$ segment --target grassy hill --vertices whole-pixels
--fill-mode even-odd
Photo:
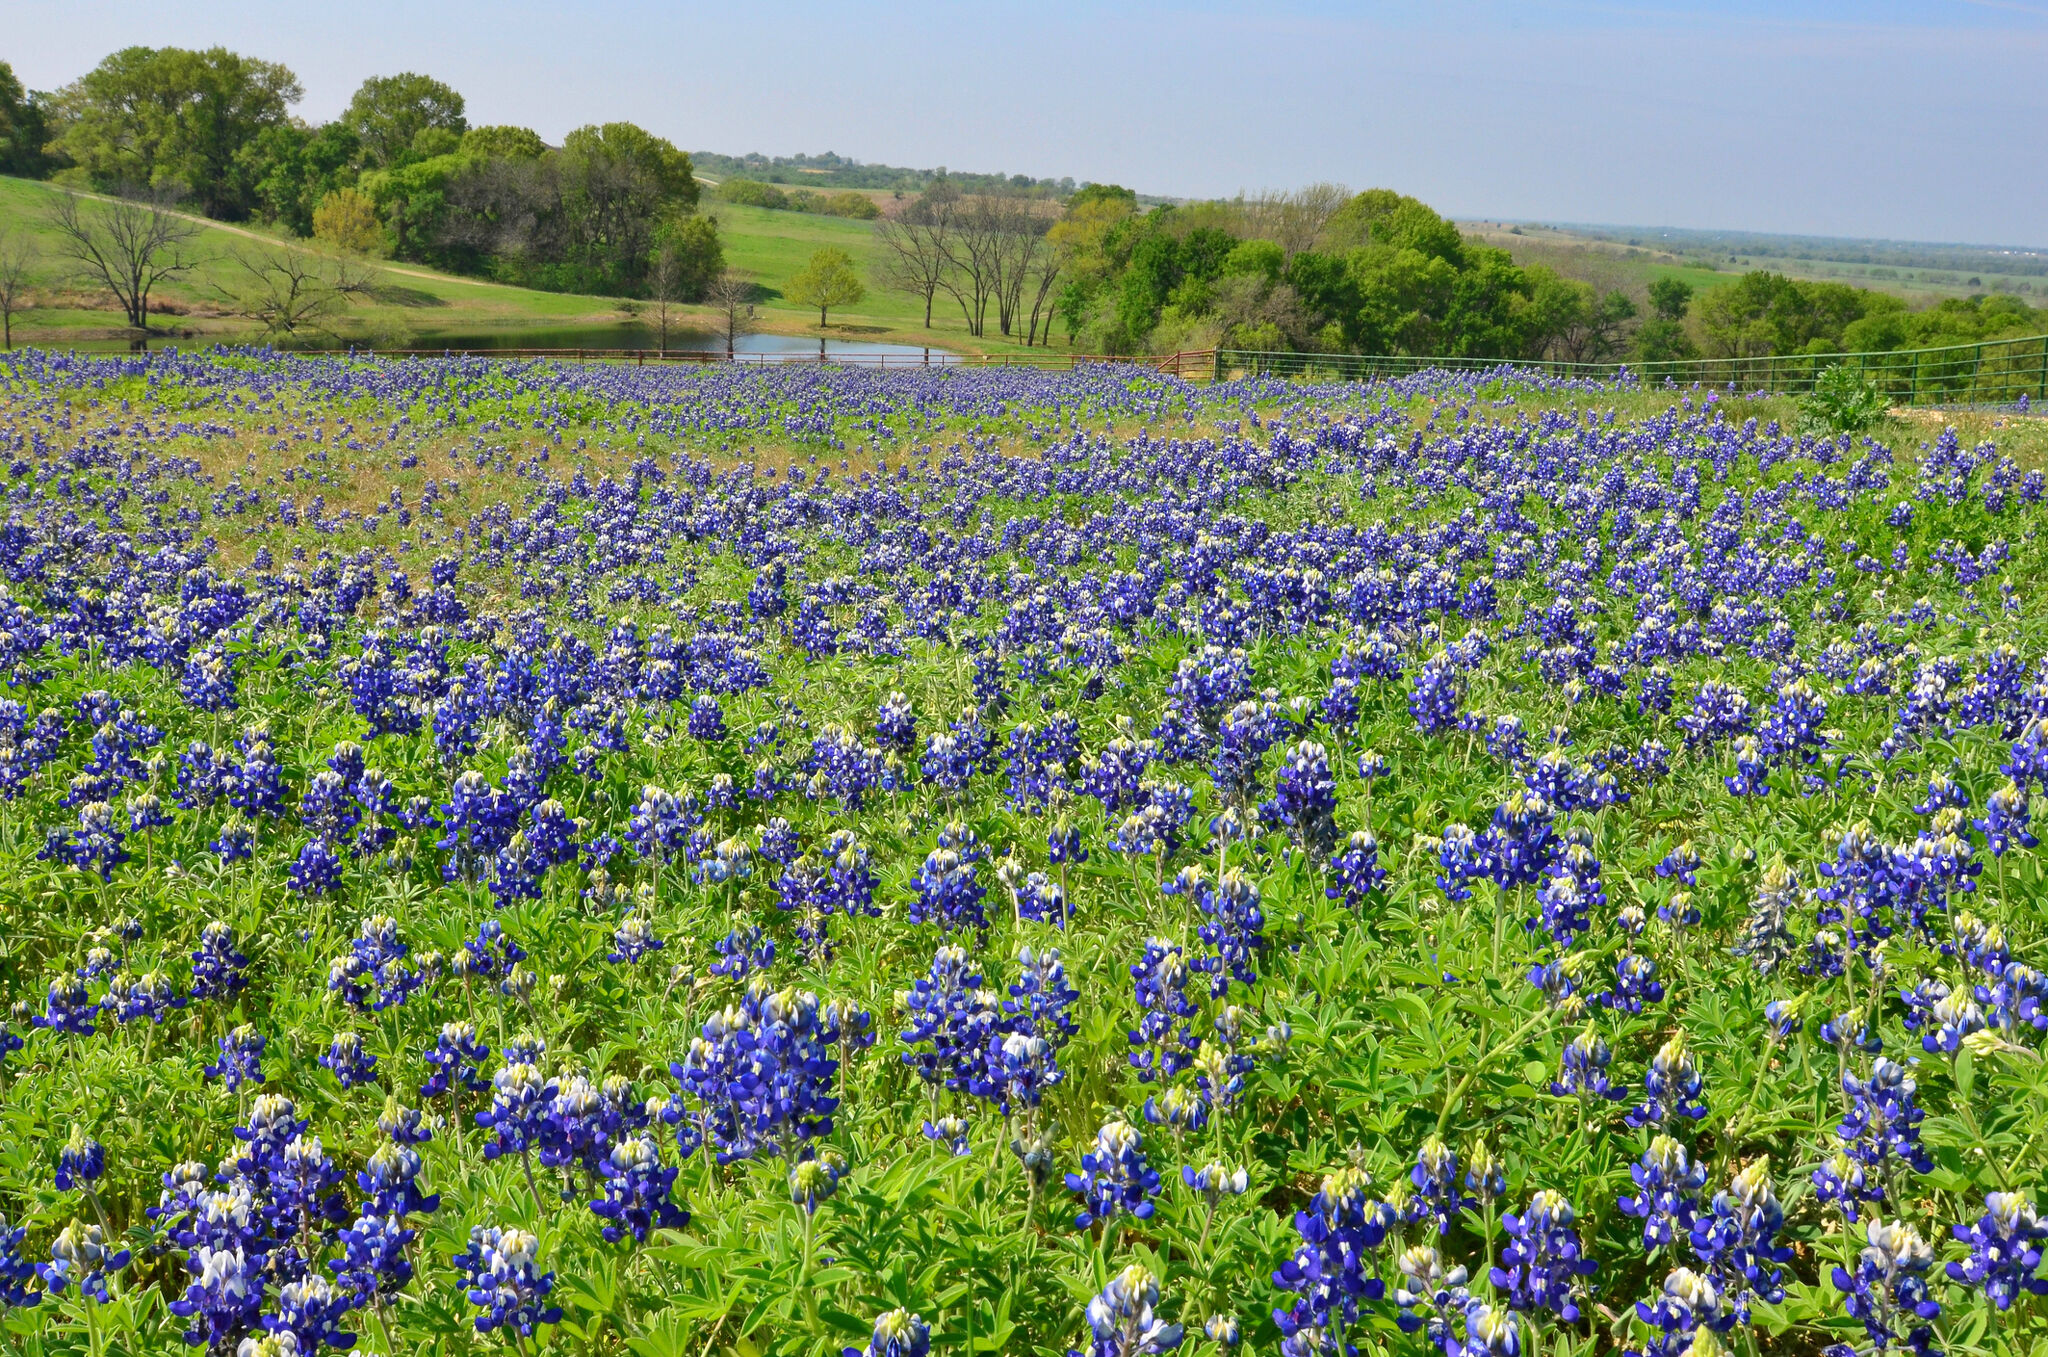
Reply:
[[[1803,280],[1839,282],[1897,295],[1916,309],[1944,300],[2004,291],[2038,304],[2048,293],[2048,280],[2027,273],[1995,271],[1989,250],[1975,252],[1987,257],[1977,267],[1905,266],[1880,259],[1824,258],[1820,242],[1788,237],[1753,237],[1760,241],[1802,242],[1811,247],[1806,253],[1776,245],[1764,250],[1690,248],[1708,243],[1743,245],[1740,237],[1685,232],[1671,233],[1690,244],[1673,249],[1657,242],[1652,233],[1623,234],[1606,228],[1579,228],[1498,221],[1459,221],[1464,235],[1510,252],[1519,264],[1543,264],[1566,276],[1638,293],[1656,278],[1679,277],[1700,291],[1729,282],[1752,270],[1767,270]],[[1864,244],[1848,240],[1844,248]]]
[[[933,331],[922,330],[922,303],[876,285],[871,270],[877,253],[870,223],[715,203],[729,264],[753,277],[764,290],[760,329],[773,333],[934,346],[965,352],[1022,351],[999,338],[971,339],[957,311],[936,313]],[[374,279],[371,297],[333,321],[331,342],[372,344],[383,348],[515,344],[521,346],[629,345],[643,342],[646,304],[611,298],[534,291],[385,260],[368,260]],[[124,347],[132,337],[110,297],[81,281],[61,254],[61,237],[46,215],[60,190],[43,183],[0,176],[0,226],[27,238],[33,248],[31,308],[15,317],[15,343],[102,348]],[[316,248],[257,226],[203,222],[193,248],[200,266],[156,292],[153,309],[164,340],[203,343],[258,339],[261,328],[238,315],[235,297],[247,279],[235,257]],[[869,280],[865,301],[832,314],[830,328],[819,330],[814,311],[783,300],[780,287],[820,246],[845,248]],[[707,331],[711,328],[707,310],[685,307],[682,326]]]

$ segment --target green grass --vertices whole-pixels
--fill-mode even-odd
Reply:
[[[728,263],[757,280],[768,294],[760,316],[763,331],[937,346],[970,352],[1020,350],[997,336],[984,341],[970,338],[956,308],[935,315],[934,330],[923,331],[921,303],[875,284],[871,273],[876,251],[870,223],[721,204],[714,207],[725,237]],[[416,264],[373,259],[374,297],[333,320],[331,335],[309,337],[310,344],[371,343],[383,348],[432,347],[449,340],[496,336],[534,346],[626,344],[624,327],[645,323],[645,306],[615,298],[541,292],[450,274]],[[45,183],[0,177],[0,226],[29,239],[33,250],[31,307],[15,316],[15,343],[105,348],[124,346],[134,337],[107,292],[79,280],[61,252],[62,237],[47,215],[60,190]],[[246,278],[234,256],[316,248],[256,225],[205,223],[193,245],[201,264],[153,293],[154,323],[167,341],[208,343],[259,339],[259,326],[237,315],[234,297]],[[818,329],[814,311],[781,300],[780,285],[824,245],[848,250],[869,280],[868,297]],[[711,330],[706,308],[684,307],[682,327]]]

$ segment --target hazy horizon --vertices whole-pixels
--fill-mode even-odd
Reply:
[[[1721,5],[1479,2],[1350,5],[1293,0],[1270,4],[980,6],[789,4],[771,10],[687,12],[634,0],[565,13],[533,4],[409,6],[362,0],[353,23],[249,0],[204,0],[171,8],[132,0],[85,0],[16,14],[0,55],[32,89],[61,86],[122,45],[224,46],[291,66],[307,89],[296,113],[314,122],[335,116],[363,77],[420,69],[464,92],[472,122],[530,125],[551,141],[583,122],[630,119],[688,149],[779,155],[833,151],[860,161],[1114,182],[1165,197],[1216,197],[1323,181],[1398,188],[1460,219],[1565,224],[1659,222],[1607,229],[1687,229],[2031,248],[2048,238],[2048,186],[2041,172],[2048,6],[2012,0]]]

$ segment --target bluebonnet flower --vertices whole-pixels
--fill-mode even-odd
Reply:
[[[1983,816],[1973,821],[1974,827],[1986,835],[1987,845],[1994,856],[2001,857],[2014,847],[2029,848],[2037,846],[2038,838],[2029,832],[2030,802],[2027,791],[2016,782],[2009,782],[1986,798]]]
[[[1203,1334],[1221,1348],[1226,1350],[1236,1347],[1241,1337],[1239,1324],[1235,1316],[1228,1314],[1212,1314],[1203,1323]]]
[[[528,1338],[539,1325],[559,1323],[562,1311],[546,1302],[554,1286],[554,1272],[540,1272],[537,1259],[538,1241],[532,1234],[513,1228],[472,1226],[467,1250],[454,1256],[453,1262],[462,1272],[470,1303],[484,1312],[474,1320],[478,1332],[487,1333],[502,1326]]]
[[[788,1177],[791,1200],[809,1216],[814,1215],[820,1206],[834,1195],[841,1179],[849,1169],[846,1160],[835,1150],[827,1147],[814,1156],[800,1160],[791,1167]]]
[[[935,1121],[926,1120],[922,1123],[921,1132],[926,1139],[946,1145],[954,1157],[964,1157],[971,1153],[970,1136],[970,1126],[966,1119],[958,1116],[948,1115],[939,1118]]]
[[[702,692],[693,699],[687,723],[687,731],[692,738],[705,743],[713,743],[723,740],[727,733],[722,707],[714,695]]]
[[[372,1081],[378,1060],[365,1049],[359,1035],[350,1031],[343,1031],[334,1036],[326,1053],[320,1057],[319,1063],[332,1070],[344,1090]]]
[[[920,1316],[899,1308],[882,1313],[876,1318],[870,1342],[863,1348],[846,1347],[842,1349],[842,1357],[930,1357],[930,1327]]]
[[[1925,1113],[1917,1104],[1917,1085],[1904,1066],[1879,1056],[1868,1080],[1845,1073],[1841,1082],[1851,1106],[1836,1131],[1850,1157],[1873,1170],[1883,1170],[1894,1157],[1918,1173],[1931,1173],[1933,1165],[1920,1141],[1919,1125]]]
[[[455,1021],[443,1025],[434,1045],[424,1053],[423,1059],[433,1072],[420,1088],[420,1097],[430,1099],[461,1092],[480,1093],[491,1086],[482,1076],[482,1065],[491,1052],[489,1046],[483,1044],[473,1023],[465,1021]]]
[[[73,829],[51,829],[44,846],[37,854],[39,860],[68,863],[78,869],[96,871],[103,881],[111,882],[115,868],[129,860],[130,855],[124,844],[124,832],[115,822],[111,808],[103,800],[89,800],[78,807],[78,826]]]
[[[973,831],[962,822],[950,822],[941,833],[938,845],[927,857],[916,879],[917,896],[908,913],[910,923],[935,922],[949,933],[968,930],[985,932],[989,923],[983,904],[987,890],[979,881],[976,869],[984,854]]]
[[[1487,856],[1478,839],[1467,825],[1453,822],[1446,829],[1438,847],[1439,872],[1435,880],[1450,902],[1457,903],[1469,899],[1472,893],[1466,882],[1487,876]]]
[[[1199,1044],[1188,1022],[1196,1010],[1185,993],[1190,971],[1179,946],[1162,938],[1150,938],[1140,961],[1130,967],[1141,1015],[1138,1027],[1127,1034],[1133,1050],[1128,1057],[1142,1082],[1171,1079],[1187,1066]]]
[[[1518,1320],[1513,1311],[1473,1299],[1465,1310],[1464,1338],[1461,1345],[1449,1340],[1444,1350],[1447,1357],[1520,1357],[1522,1339]]]
[[[1658,978],[1655,961],[1638,953],[1627,952],[1617,960],[1612,988],[1598,996],[1598,1002],[1604,1007],[1633,1015],[1640,1014],[1645,1005],[1661,1002],[1665,993],[1663,984]]]
[[[992,1037],[1000,1035],[1001,1017],[992,998],[981,989],[982,976],[971,963],[965,950],[951,944],[937,948],[928,972],[900,999],[911,1020],[898,1038],[907,1049],[901,1056],[935,1092],[941,1087],[970,1094],[989,1085],[986,1062]]]
[[[493,1133],[484,1145],[484,1157],[493,1160],[506,1153],[528,1153],[539,1142],[548,1104],[553,1098],[556,1087],[534,1064],[512,1060],[508,1050],[508,1063],[499,1069],[491,1080],[492,1097],[490,1106],[474,1115],[477,1126]]]
[[[1702,1081],[1685,1043],[1684,1034],[1680,1031],[1667,1040],[1654,1056],[1645,1075],[1644,1090],[1645,1100],[1629,1112],[1627,1122],[1633,1128],[1660,1126],[1676,1118],[1698,1120],[1706,1115],[1706,1107],[1701,1099]]]
[[[2017,1193],[1995,1192],[1986,1194],[1984,1214],[1974,1223],[1960,1223],[1952,1227],[1952,1235],[1971,1249],[1967,1258],[1947,1263],[1945,1271],[1952,1280],[1979,1288],[1998,1310],[2006,1310],[2024,1294],[2048,1295],[2048,1280],[2039,1276],[2043,1240],[2048,1238],[2048,1227],[2043,1226],[2029,1198]]]
[[[1798,880],[1782,860],[1777,860],[1766,869],[1732,952],[1747,957],[1759,975],[1771,976],[1793,952],[1794,940],[1787,920],[1798,899]]]
[[[62,1192],[77,1187],[89,1192],[105,1172],[105,1151],[100,1142],[86,1135],[83,1127],[74,1126],[68,1139],[59,1151],[54,1179],[56,1188]]]
[[[1646,1251],[1661,1247],[1670,1248],[1678,1238],[1691,1236],[1697,1212],[1698,1194],[1708,1179],[1705,1165],[1693,1163],[1684,1145],[1660,1132],[1630,1171],[1638,1190],[1637,1195],[1620,1197],[1617,1205],[1624,1214],[1643,1220],[1642,1246]]]
[[[403,1143],[386,1143],[372,1152],[357,1175],[357,1183],[365,1194],[364,1208],[366,1212],[400,1222],[413,1214],[433,1214],[439,1208],[440,1196],[423,1192],[417,1182],[423,1166],[419,1153]]]
[[[773,963],[776,953],[775,940],[766,936],[758,925],[750,924],[734,928],[713,946],[721,959],[710,966],[711,972],[744,983],[752,973],[767,970]]]
[[[1243,1168],[1233,1169],[1219,1162],[1211,1162],[1198,1169],[1192,1166],[1183,1166],[1181,1174],[1184,1185],[1206,1202],[1212,1213],[1225,1196],[1242,1196],[1249,1188],[1249,1176]]]
[[[1342,902],[1348,909],[1361,910],[1372,894],[1379,890],[1388,873],[1379,864],[1379,844],[1369,830],[1360,830],[1351,835],[1343,848],[1331,858],[1329,866],[1330,883],[1325,889],[1326,898]]]
[[[1311,851],[1323,856],[1334,848],[1337,838],[1335,786],[1325,747],[1305,739],[1288,750],[1278,771],[1275,794],[1266,811],[1272,818],[1291,827],[1297,840]]]
[[[838,1100],[832,1093],[840,1062],[831,1054],[842,1038],[842,1029],[831,1021],[841,1010],[826,1008],[811,991],[773,990],[764,977],[754,976],[739,1002],[706,1019],[682,1061],[670,1063],[671,1072],[698,1107],[693,1118],[678,1095],[662,1113],[664,1120],[680,1127],[687,1121],[716,1149],[719,1164],[733,1163],[767,1152],[793,1158],[802,1143],[830,1133]]]
[[[1751,1297],[1776,1305],[1784,1298],[1779,1265],[1792,1259],[1792,1248],[1776,1242],[1786,1218],[1772,1187],[1767,1160],[1759,1158],[1736,1173],[1725,1191],[1715,1194],[1708,1210],[1697,1215],[1691,1228],[1691,1246],[1713,1274],[1738,1323],[1748,1324]]]
[[[234,930],[223,921],[210,921],[202,928],[199,946],[191,955],[192,975],[191,997],[196,1000],[229,997],[245,988],[248,959],[239,949]]]
[[[342,1289],[364,1304],[383,1304],[397,1296],[411,1280],[415,1268],[406,1251],[419,1232],[403,1225],[398,1219],[375,1214],[366,1209],[352,1224],[336,1234],[344,1255],[329,1262]]]
[[[1700,856],[1689,840],[1681,843],[1655,865],[1655,874],[1661,878],[1676,878],[1689,886],[1697,886],[1696,874],[1702,863]]]
[[[1458,674],[1445,652],[1439,652],[1417,670],[1409,695],[1409,708],[1418,731],[1425,736],[1440,734],[1456,726],[1462,692]]]
[[[654,933],[651,921],[638,913],[628,915],[613,933],[613,951],[607,954],[607,960],[615,964],[632,965],[665,946],[665,941]]]
[[[52,1240],[49,1262],[37,1265],[36,1272],[43,1279],[47,1292],[54,1296],[76,1286],[82,1298],[103,1303],[109,1299],[106,1283],[109,1276],[125,1268],[132,1257],[129,1250],[108,1247],[100,1226],[72,1220]]]
[[[169,978],[161,972],[152,971],[135,978],[118,973],[110,980],[107,994],[102,1003],[102,1011],[111,1011],[122,1024],[145,1019],[154,1025],[162,1023],[170,1010],[185,1007],[186,997],[176,993]]]
[[[949,795],[958,795],[967,787],[975,766],[971,751],[955,735],[945,732],[936,732],[929,736],[919,763],[919,770],[930,784]]]
[[[1091,1342],[1084,1357],[1149,1357],[1179,1348],[1183,1337],[1183,1327],[1156,1317],[1154,1308],[1160,1299],[1157,1279],[1141,1264],[1131,1264],[1113,1277],[1086,1307]]]
[[[643,1134],[627,1139],[612,1147],[605,1159],[605,1198],[589,1203],[593,1213],[609,1222],[601,1231],[607,1242],[617,1242],[629,1234],[637,1242],[644,1242],[653,1229],[679,1229],[688,1223],[689,1213],[674,1204],[670,1196],[678,1169],[662,1166],[655,1140]]]
[[[182,1337],[189,1346],[205,1346],[210,1353],[223,1354],[233,1349],[257,1322],[265,1293],[260,1260],[253,1262],[241,1247],[215,1247],[200,1245],[188,1252],[187,1267],[193,1277],[182,1296],[166,1306],[172,1315],[190,1322]]]
[[[287,872],[287,886],[293,893],[308,897],[319,897],[336,891],[341,883],[343,864],[323,839],[315,838],[304,844]]]
[[[1769,767],[1761,743],[1756,736],[1744,735],[1737,740],[1735,748],[1736,772],[1723,780],[1730,794],[1739,797],[1761,797],[1769,794],[1770,788],[1768,782]]]
[[[1473,1303],[1467,1284],[1469,1274],[1463,1266],[1446,1268],[1436,1248],[1419,1244],[1404,1250],[1396,1264],[1401,1276],[1392,1297],[1400,1312],[1395,1320],[1404,1333],[1423,1332],[1430,1344],[1446,1354],[1459,1345],[1467,1311]]]
[[[1592,1274],[1597,1265],[1585,1256],[1575,1228],[1575,1212],[1559,1193],[1545,1189],[1534,1194],[1524,1212],[1503,1215],[1503,1227],[1510,1241],[1502,1252],[1502,1266],[1495,1267],[1489,1276],[1494,1287],[1505,1294],[1511,1307],[1517,1311],[1550,1310],[1566,1323],[1576,1322],[1580,1314],[1577,1301],[1585,1286],[1581,1279]]]
[[[1771,1028],[1773,1040],[1785,1040],[1803,1030],[1804,1022],[1802,1014],[1806,995],[1796,995],[1785,999],[1771,1001],[1765,1005],[1765,1017]]]
[[[1476,1205],[1476,1201],[1463,1195],[1459,1189],[1459,1162],[1456,1153],[1439,1137],[1432,1135],[1423,1142],[1409,1175],[1414,1191],[1405,1214],[1411,1222],[1434,1221],[1439,1235],[1448,1234],[1458,1215]]]
[[[288,1332],[296,1339],[296,1351],[304,1357],[313,1357],[323,1346],[346,1350],[354,1345],[357,1336],[341,1329],[340,1324],[357,1305],[360,1298],[353,1291],[335,1288],[326,1278],[309,1275],[285,1283],[278,1291],[276,1314],[262,1316],[262,1324],[271,1332],[281,1334]]]
[[[1076,1218],[1076,1228],[1086,1230],[1098,1222],[1110,1223],[1123,1213],[1139,1220],[1149,1220],[1155,1209],[1152,1199],[1159,1189],[1159,1174],[1148,1165],[1140,1132],[1122,1119],[1113,1119],[1101,1126],[1092,1149],[1082,1155],[1082,1172],[1066,1175],[1067,1187],[1081,1198],[1082,1209]]]
[[[100,1013],[99,1005],[92,1001],[85,982],[73,976],[65,976],[51,981],[46,991],[45,1011],[31,1019],[34,1026],[57,1032],[66,1032],[82,1036],[92,1035],[97,1029],[93,1019]]]
[[[1726,1310],[1720,1287],[1713,1278],[1679,1266],[1667,1275],[1659,1295],[1652,1300],[1636,1302],[1635,1310],[1638,1320],[1653,1331],[1654,1335],[1644,1346],[1641,1357],[1679,1357],[1700,1351],[1698,1335],[1724,1331],[1734,1323],[1734,1316]]]
[[[1163,1126],[1177,1137],[1190,1132],[1199,1132],[1207,1126],[1208,1105],[1198,1093],[1177,1084],[1156,1095],[1148,1095],[1141,1110],[1144,1120],[1149,1124]]]
[[[1920,1357],[1934,1357],[1932,1321],[1939,1316],[1941,1307],[1932,1297],[1924,1279],[1933,1262],[1933,1252],[1911,1225],[1898,1222],[1886,1223],[1874,1218],[1865,1226],[1865,1246],[1858,1254],[1853,1272],[1838,1266],[1832,1270],[1832,1281],[1844,1297],[1844,1306],[1850,1316],[1861,1321],[1874,1348],[1881,1352],[1896,1345]],[[1848,1344],[1838,1344],[1826,1350],[1833,1357],[1855,1352]]]
[[[1267,945],[1264,930],[1265,919],[1257,886],[1239,867],[1228,867],[1213,887],[1205,879],[1196,885],[1197,900],[1207,921],[1198,929],[1198,937],[1212,952],[1191,962],[1192,968],[1210,975],[1211,998],[1224,998],[1233,979],[1249,988],[1258,982],[1257,961]],[[1141,992],[1140,1005],[1150,1008]]]
[[[1676,723],[1684,733],[1688,747],[1707,746],[1733,736],[1748,733],[1753,721],[1751,703],[1741,690],[1719,680],[1707,680],[1701,687],[1695,698],[1692,711]]]
[[[1385,1293],[1384,1283],[1374,1274],[1372,1258],[1393,1222],[1393,1209],[1367,1197],[1368,1181],[1363,1171],[1349,1166],[1326,1175],[1306,1209],[1296,1213],[1294,1223],[1301,1242],[1293,1255],[1273,1275],[1273,1285],[1298,1297],[1288,1309],[1274,1309],[1273,1317],[1284,1337],[1291,1339],[1301,1333],[1338,1333],[1337,1351],[1341,1354],[1347,1346],[1340,1334],[1361,1322],[1361,1302],[1379,1300]],[[1320,1351],[1319,1340],[1306,1351]]]
[[[1843,1150],[1839,1149],[1817,1167],[1811,1175],[1817,1200],[1825,1204],[1833,1204],[1841,1211],[1845,1220],[1853,1224],[1860,1219],[1860,1208],[1864,1204],[1883,1200],[1885,1193],[1882,1181],[1872,1181],[1872,1177],[1863,1164]]]

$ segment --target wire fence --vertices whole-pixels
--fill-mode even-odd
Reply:
[[[1775,355],[1634,362],[1584,362],[1456,357],[1347,355],[1219,350],[1214,353],[1212,380],[1267,376],[1333,381],[1351,381],[1409,376],[1432,370],[1530,370],[1554,377],[1609,381],[1628,373],[1646,385],[1733,387],[1737,392],[1800,395],[1811,391],[1821,374],[1836,366],[1848,366],[1900,406],[1967,405],[2004,406],[2048,400],[2048,335],[1887,352]]]
[[[377,349],[293,349],[292,355],[371,359],[460,357],[584,364],[663,365],[690,366],[734,364],[770,366],[807,366],[830,365],[889,369],[940,368],[1019,368],[1064,371],[1092,365],[1123,365],[1189,378],[1209,379],[1215,368],[1214,350],[1163,355],[1129,356],[1090,354],[1048,350],[1020,353],[965,354],[930,348],[920,353],[874,352],[815,352],[808,350],[761,352],[608,348],[437,348]]]
[[[378,359],[458,356],[583,364],[670,365],[836,365],[890,370],[1015,368],[1066,371],[1095,365],[1124,365],[1195,382],[1270,377],[1318,381],[1354,381],[1398,378],[1435,370],[1533,372],[1560,378],[1611,381],[1628,375],[1648,386],[1709,386],[1753,393],[1797,396],[1811,391],[1821,374],[1836,366],[1848,366],[1899,406],[2011,406],[2021,401],[2048,402],[2048,335],[1899,351],[1596,362],[1413,355],[1361,355],[1209,349],[1143,356],[1084,354],[1051,350],[1020,353],[964,354],[929,348],[920,353],[791,351],[767,353],[613,348],[442,348],[301,350],[306,354]]]

